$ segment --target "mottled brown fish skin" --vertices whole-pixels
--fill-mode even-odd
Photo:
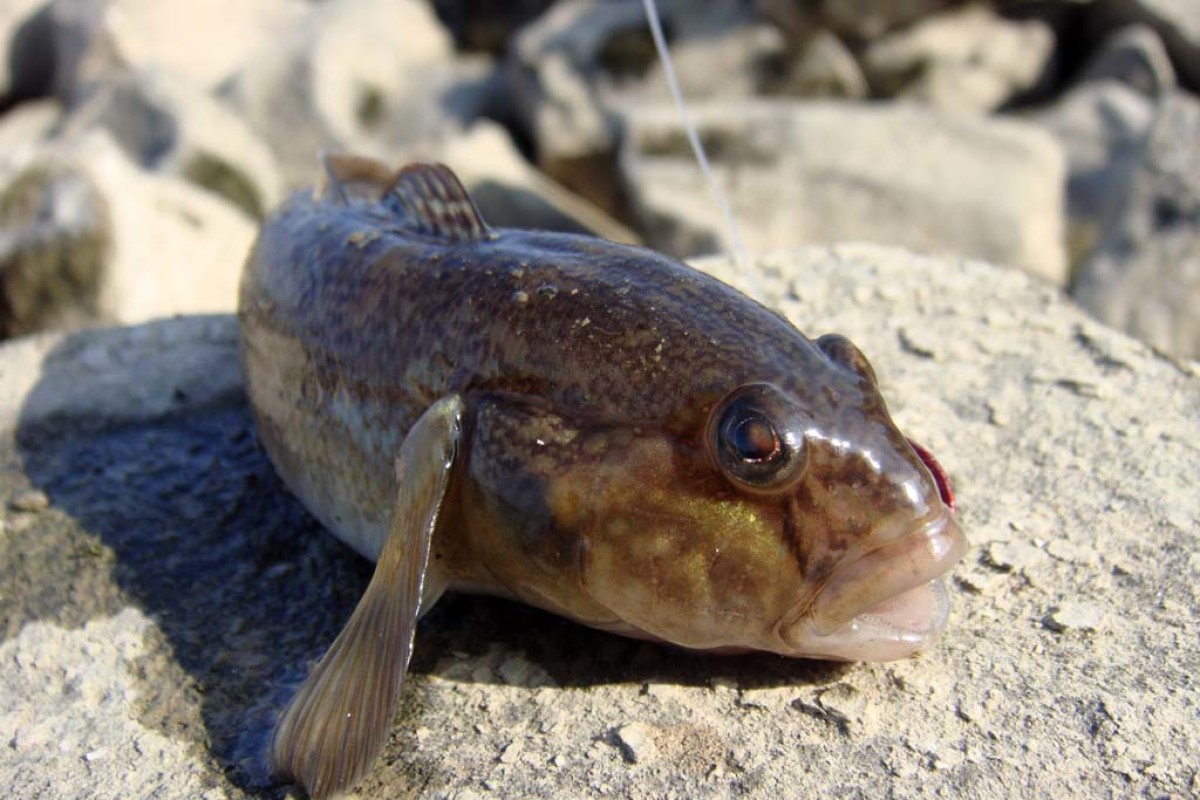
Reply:
[[[838,567],[944,511],[928,470],[892,423],[869,370],[833,343],[823,351],[780,316],[724,284],[654,252],[586,237],[500,229],[485,240],[450,243],[411,235],[375,204],[341,205],[297,194],[266,223],[249,260],[241,289],[240,314],[248,389],[265,444],[285,481],[333,532],[368,556],[377,555],[393,489],[391,463],[409,426],[437,398],[456,393],[466,400],[465,468],[455,480],[431,558],[458,587],[509,595],[597,626],[699,648],[750,648],[791,652],[779,640],[779,626],[795,622]],[[711,409],[733,390],[756,381],[775,385],[804,409],[808,467],[796,487],[782,496],[745,492],[718,472],[704,436]]]

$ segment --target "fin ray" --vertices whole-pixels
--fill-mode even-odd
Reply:
[[[469,195],[455,174],[443,164],[417,163],[405,166],[397,173],[391,185],[382,195],[381,202],[387,209],[401,220],[405,228],[413,232],[453,242],[483,241],[492,238],[492,234]]]

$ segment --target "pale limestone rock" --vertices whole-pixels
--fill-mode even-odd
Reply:
[[[910,28],[891,34],[869,44],[864,55],[864,67],[871,84],[885,95],[912,100],[948,111],[991,112],[1020,93],[1029,91],[1045,78],[1054,45],[1054,34],[1047,25],[1035,20],[1016,22],[1003,19],[982,5],[971,4],[924,19]]]
[[[1063,219],[1064,162],[1061,148],[1047,134],[1020,122],[944,114],[913,108],[866,107],[828,103],[796,104],[758,102],[696,105],[691,111],[742,229],[742,237],[751,251],[818,242],[871,241],[901,245],[920,251],[989,259],[1024,269],[1060,286],[1066,283]],[[633,188],[637,211],[652,245],[673,253],[692,254],[717,250],[726,228],[695,164],[675,110],[667,105],[629,110],[622,173]]]
[[[106,128],[132,160],[146,169],[178,176],[224,197],[252,218],[260,218],[283,199],[282,183],[271,151],[235,112],[179,74],[149,69],[118,77],[96,88],[85,103],[71,112],[63,137],[76,137],[93,128]]]

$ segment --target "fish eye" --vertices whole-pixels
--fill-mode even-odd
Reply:
[[[838,334],[827,334],[818,338],[815,342],[816,346],[829,358],[837,364],[852,371],[865,378],[873,385],[877,383],[875,373],[869,362],[860,350],[845,336]]]
[[[794,486],[805,471],[807,460],[804,432],[804,416],[793,401],[775,386],[763,383],[743,386],[733,392],[714,408],[710,417],[708,443],[718,469],[737,486],[755,492],[774,493],[786,491]]]

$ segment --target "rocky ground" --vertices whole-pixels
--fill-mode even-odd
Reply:
[[[938,646],[917,658],[892,664],[841,666],[764,656],[706,657],[599,633],[523,607],[490,599],[455,597],[441,603],[420,627],[411,682],[384,758],[356,792],[360,797],[1039,797],[1200,796],[1198,564],[1200,371],[1093,322],[1036,279],[976,262],[927,259],[893,249],[861,246],[783,252],[756,260],[769,301],[810,332],[843,331],[870,354],[899,423],[936,452],[956,482],[971,551],[954,573],[952,625]],[[258,446],[241,394],[232,317],[198,317],[99,332],[31,337],[0,347],[0,686],[0,781],[14,798],[280,797],[255,768],[257,749],[290,684],[333,637],[366,583],[369,566],[318,527],[281,487]],[[719,275],[737,280],[728,264],[708,263]]]
[[[469,598],[448,599],[421,624],[412,680],[387,753],[357,792],[364,797],[716,796],[1200,797],[1200,593],[1200,435],[1200,87],[1200,5],[1194,0],[1105,0],[1019,3],[659,0],[685,92],[769,302],[810,334],[843,331],[871,356],[897,419],[953,473],[972,550],[955,574],[953,625],[935,650],[900,664],[844,667],[766,657],[710,658],[606,636],[513,604]],[[694,165],[636,0],[489,3],[469,0],[218,0],[181,4],[136,0],[14,0],[0,4],[0,340],[0,454],[0,782],[14,798],[280,797],[256,763],[272,715],[354,606],[370,568],[323,532],[283,490],[258,446],[244,405],[231,309],[242,260],[260,218],[288,192],[314,182],[318,149],[350,150],[397,162],[440,158],[458,171],[492,224],[591,232],[689,257],[727,250],[727,233]],[[722,260],[705,266],[736,285],[750,280]]]

